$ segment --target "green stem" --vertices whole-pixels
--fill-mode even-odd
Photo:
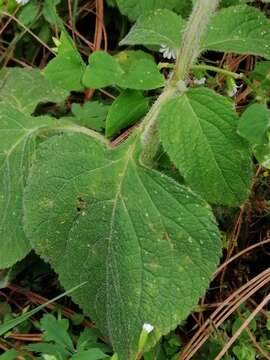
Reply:
[[[240,74],[221,68],[204,64],[197,64],[199,65],[194,65],[190,68],[193,70],[203,70],[210,71],[218,73],[231,77],[235,79],[242,79],[244,78],[244,74],[240,73]]]
[[[178,49],[175,70],[172,76],[171,83],[176,86],[178,82],[184,80],[188,73],[190,68],[195,62],[200,54],[201,50],[201,39],[206,30],[211,18],[215,11],[219,3],[219,0],[198,0],[195,4],[183,36],[183,46]]]
[[[196,64],[198,65],[193,65],[189,68],[192,70],[201,70],[210,71],[222,74],[226,76],[229,76],[235,79],[242,79],[244,78],[244,74],[242,73],[238,73],[232,72],[228,70],[221,68],[209,65],[203,64]],[[158,64],[159,71],[160,70],[165,68],[169,68],[171,69],[175,68],[175,64],[171,63],[162,63],[164,62]]]

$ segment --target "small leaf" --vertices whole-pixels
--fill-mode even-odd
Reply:
[[[88,350],[80,352],[72,356],[71,360],[95,360],[108,359],[109,357],[109,356],[102,352],[100,349],[96,348],[93,348]]]
[[[146,0],[116,0],[118,6],[122,14],[128,16],[131,20],[135,20],[141,15],[143,15],[152,10],[163,9],[168,9],[172,10],[173,9],[179,5],[179,0]]]
[[[256,146],[254,150],[256,159],[258,160],[261,165],[268,169],[270,169],[270,137],[268,134],[268,142],[264,144]]]
[[[159,10],[152,11],[146,14],[139,17],[137,21],[133,26],[130,31],[126,36],[120,43],[120,45],[156,45],[160,47],[162,43],[163,44],[172,49],[177,49],[180,45],[181,33],[186,22],[179,16],[173,12],[165,9],[157,9]]]
[[[35,69],[7,68],[0,70],[0,102],[8,103],[12,105],[22,112],[32,113],[35,109],[38,103],[53,102],[55,103],[64,101],[68,97],[69,93],[61,88],[53,85],[41,74],[39,70]]]
[[[57,359],[66,359],[70,358],[70,352],[68,351],[62,346],[58,344],[54,343],[53,343],[37,342],[39,343],[30,344],[26,346],[26,349],[31,351],[33,352],[42,353],[42,354],[58,356]]]
[[[25,26],[29,26],[30,25],[36,20],[39,13],[39,4],[35,1],[31,1],[31,2],[27,4],[22,8],[18,17],[19,21],[25,25]]]
[[[95,322],[104,335],[108,336],[120,360],[133,360],[137,352],[138,340],[144,323],[151,323],[155,329],[150,335],[152,344],[178,325],[188,314],[195,305],[207,286],[219,259],[221,247],[218,230],[209,206],[194,193],[162,174],[138,165],[137,160],[140,143],[135,133],[123,146],[109,151],[101,142],[82,134],[65,135],[54,137],[42,143],[25,192],[25,229],[35,249],[40,256],[48,261],[59,275],[61,282],[66,288],[87,278],[88,282],[83,290],[74,295],[74,299]]]
[[[89,128],[97,131],[101,131],[105,126],[105,120],[108,112],[109,106],[103,104],[103,103],[96,101],[86,102],[82,107],[80,104],[72,104],[72,112],[75,117],[72,121],[82,126],[85,126]]]
[[[270,83],[270,61],[260,61],[262,62],[257,62],[255,68],[249,75],[252,80],[256,80],[255,81],[260,83],[259,86],[262,89],[266,92],[269,93]]]
[[[58,22],[61,21],[61,20],[57,13],[56,7],[60,2],[62,0],[45,0],[43,3],[43,10],[42,8],[43,15],[47,22],[51,25],[57,25]]]
[[[97,51],[90,55],[89,60],[89,64],[86,69],[83,79],[84,85],[91,88],[100,88],[110,86],[116,84],[118,80],[124,73],[120,66],[115,58],[104,52],[100,51]]]
[[[83,78],[84,85],[91,88],[100,88],[113,85],[117,85],[123,88],[128,88],[138,90],[147,90],[159,88],[164,85],[164,77],[160,73],[152,56],[141,51],[124,51],[120,53],[115,57],[112,56],[103,52],[98,51],[89,56],[89,65],[88,65]]]
[[[124,75],[120,77],[117,83],[120,87],[124,88],[128,88],[138,90],[149,90],[159,88],[164,86],[164,77],[160,73],[154,60],[152,56],[142,51],[123,51],[118,53],[116,57],[121,67],[124,71]]]
[[[98,343],[98,339],[101,335],[99,331],[96,329],[90,328],[92,329],[86,328],[85,328],[78,338],[76,350],[79,352],[93,347],[97,347]]]
[[[119,133],[121,130],[130,126],[135,122],[139,120],[143,116],[144,116],[148,109],[148,99],[141,94],[140,92],[131,90],[127,90],[120,94],[110,107],[106,121],[106,129],[105,133],[107,137],[111,137]]]
[[[237,118],[230,102],[225,98],[206,88],[198,88],[189,91],[178,97],[169,101],[160,112],[159,119],[160,136],[164,148],[189,185],[211,203],[235,206],[239,205],[248,197],[251,180],[251,158],[248,146],[236,133],[237,127]]]
[[[270,59],[270,22],[261,11],[251,6],[239,5],[240,6],[231,7],[218,11],[210,23],[207,31],[202,40],[202,51],[211,50],[225,52],[232,52],[240,54],[252,54],[262,56]]]
[[[264,105],[260,104],[251,104],[245,111],[240,118],[238,126],[238,133],[243,137],[249,141],[252,146],[263,144],[267,143],[267,132],[270,127],[270,116],[269,111]]]
[[[44,73],[47,79],[48,79],[54,84],[66,90],[71,91],[79,91],[83,90],[83,86],[81,81],[86,67],[79,53],[75,47],[72,40],[66,31],[62,31],[60,38],[60,45],[58,48],[58,52],[57,56],[48,63],[44,70]]]
[[[44,336],[44,340],[48,342],[52,341],[66,349],[72,353],[74,350],[73,344],[71,339],[67,331],[68,321],[67,319],[57,319],[51,314],[45,314],[42,318],[40,322],[42,330],[45,332]]]

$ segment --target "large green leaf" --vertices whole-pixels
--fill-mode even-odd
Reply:
[[[140,333],[144,323],[151,323],[154,327],[152,341],[159,339],[161,335],[167,333],[183,320],[195,305],[207,286],[218,261],[220,253],[220,243],[218,231],[209,206],[195,194],[166,176],[137,164],[138,146],[133,138],[119,148],[110,151],[98,141],[85,135],[74,134],[55,137],[41,144],[25,193],[25,230],[38,254],[51,263],[65,288],[84,280],[88,281],[83,290],[74,294],[74,299],[91,317],[109,338],[120,360],[134,360]]]
[[[189,91],[168,102],[163,108],[160,114],[159,125],[161,140],[165,150],[179,169],[189,185],[211,203],[230,205],[240,205],[247,197],[249,192],[251,179],[251,161],[248,146],[237,134],[237,118],[231,103],[225,98],[208,89],[198,88]]]
[[[167,9],[172,9],[179,5],[179,0],[165,0],[167,1],[161,0],[116,0],[118,6],[122,14],[127,15],[131,20],[135,20],[141,15],[153,10],[166,8]]]
[[[165,9],[157,9],[159,10],[152,11],[144,15],[140,16],[138,20],[127,35],[120,43],[120,45],[135,45],[139,44],[146,45],[154,45],[161,46],[162,43],[167,46],[171,49],[177,49],[180,45],[180,40],[183,29],[185,22],[182,18],[175,13],[169,10]]]
[[[252,54],[262,56],[266,58],[270,58],[270,22],[261,11],[251,6],[240,5],[220,10],[214,17],[209,26],[207,31],[202,40],[202,51],[207,50],[212,50],[226,52],[234,52],[240,54]]]
[[[114,57],[104,52],[98,51],[90,55],[89,60],[89,64],[86,69],[85,73],[83,77],[83,82],[85,86],[93,88],[100,88],[112,85],[117,85],[122,88],[126,88],[138,90],[149,90],[159,88],[164,85],[164,77],[160,73],[152,56],[142,51],[124,51],[119,53]]]
[[[37,69],[7,68],[0,71],[0,102],[8,103],[12,105],[22,112],[32,113],[35,109],[38,103],[47,102],[54,102],[54,103],[63,101],[68,96],[68,92],[51,84]]]
[[[45,76],[53,83],[58,86],[69,91],[79,91],[83,90],[82,79],[86,66],[83,61],[79,53],[75,47],[72,40],[66,31],[62,31],[60,38],[60,44],[58,47],[58,53],[56,57],[51,60],[45,68],[44,71]]]
[[[54,121],[47,117],[35,118],[24,114],[8,104],[1,103],[0,112],[0,240],[1,244],[0,259],[0,268],[9,267],[22,258],[30,251],[31,247],[29,242],[24,234],[22,226],[22,199],[24,186],[35,150],[36,142],[36,136],[41,129],[52,125]]]

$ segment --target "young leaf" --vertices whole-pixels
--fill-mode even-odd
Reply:
[[[269,169],[270,167],[270,139],[269,135],[270,125],[270,118],[269,111],[264,104],[253,104],[247,108],[245,112],[241,116],[238,127],[238,133],[243,137],[249,141],[253,149],[256,158],[261,165]]]
[[[159,118],[159,125],[160,135],[163,146],[189,185],[211,203],[235,206],[239,205],[248,197],[251,179],[251,159],[248,146],[236,133],[237,125],[237,118],[230,102],[225,98],[206,88],[199,88],[191,90],[176,98],[169,101],[161,111]]]
[[[127,90],[120,94],[110,107],[106,121],[106,129],[105,131],[106,137],[111,137],[119,133],[122,129],[126,128],[131,125],[135,122],[139,120],[143,116],[144,116],[148,109],[148,99],[141,94],[140,92],[132,90]]]
[[[164,77],[160,73],[154,60],[152,56],[142,51],[123,51],[118,53],[116,57],[119,64],[124,71],[124,75],[120,78],[117,83],[120,87],[124,88],[128,88],[138,90],[149,90],[159,88],[164,86]]]
[[[127,15],[131,20],[135,21],[140,15],[145,14],[151,10],[164,9],[164,8],[172,10],[174,8],[178,5],[179,5],[179,0],[146,0],[148,1],[142,0],[116,0],[118,6],[122,14]]]
[[[146,14],[139,17],[137,21],[133,26],[130,31],[126,36],[120,43],[120,45],[155,45],[159,46],[163,44],[171,49],[177,49],[180,45],[181,33],[185,25],[185,21],[179,16],[175,13],[169,10],[165,9],[157,9],[159,10],[152,11]]]
[[[18,17],[19,21],[25,25],[26,26],[32,25],[37,19],[39,12],[39,5],[36,1],[32,1],[22,8]]]
[[[66,323],[67,319],[57,319],[51,314],[45,314],[42,318],[40,322],[42,330],[45,332],[44,336],[44,340],[48,342],[52,341],[59,345],[65,349],[72,353],[74,352],[74,348],[73,343],[67,331],[66,327]]]
[[[88,350],[80,352],[72,356],[71,360],[100,360],[107,359],[110,357],[104,353],[104,352],[97,348],[93,348]]]
[[[104,52],[100,51],[97,51],[90,55],[89,60],[89,64],[87,67],[83,77],[83,82],[85,86],[92,88],[101,88],[113,85],[117,83],[118,79],[122,77],[124,73],[120,66],[115,58]]]
[[[79,91],[83,90],[83,86],[81,81],[86,67],[79,53],[75,47],[72,40],[66,31],[62,31],[60,38],[60,44],[58,48],[58,52],[57,56],[48,63],[44,70],[45,76],[54,84],[66,90],[71,91]]]
[[[86,102],[82,107],[80,104],[72,104],[72,112],[76,119],[71,119],[76,123],[82,126],[85,126],[89,128],[97,131],[101,131],[105,126],[105,120],[108,112],[109,106],[103,104],[103,103],[96,101]]]
[[[248,140],[253,147],[257,145],[265,144],[267,141],[267,132],[270,127],[270,115],[268,110],[265,105],[259,104],[253,104],[248,107],[242,115],[239,121],[238,128],[238,133],[243,137]]]
[[[100,88],[112,85],[117,85],[123,88],[128,88],[138,90],[149,90],[159,88],[164,85],[164,77],[160,73],[152,56],[141,51],[124,51],[120,53],[115,57],[100,51],[92,54],[89,58],[89,65],[88,65],[83,78],[84,85],[91,88]]]
[[[261,11],[251,6],[240,5],[220,10],[214,17],[209,26],[207,31],[202,40],[202,51],[211,50],[225,52],[232,52],[240,54],[252,54],[262,56],[266,58],[270,58],[270,22]]]
[[[43,3],[43,7],[42,11],[43,15],[47,22],[51,25],[57,25],[58,22],[62,22],[61,18],[58,16],[56,7],[60,2],[62,0],[45,0]]]
[[[270,83],[270,61],[260,61],[262,62],[257,62],[254,70],[249,74],[251,79],[256,81],[260,83],[260,88],[269,93]]]
[[[255,152],[256,159],[258,160],[261,165],[268,169],[270,169],[270,138],[268,134],[268,141],[267,143],[256,146],[254,150]]]
[[[42,144],[25,192],[25,229],[36,251],[51,264],[58,274],[63,285],[68,287],[85,279],[89,280],[83,291],[75,295],[74,299],[97,324],[104,334],[108,336],[120,360],[133,360],[137,351],[138,341],[144,323],[151,323],[154,327],[152,342],[158,340],[162,334],[166,334],[186,317],[204,291],[218,262],[221,246],[217,227],[210,209],[206,203],[188,189],[156,171],[144,168],[137,164],[138,140],[133,137],[122,146],[112,151],[107,149],[101,142],[82,134],[56,136]]]
[[[0,102],[8,103],[15,107],[22,112],[29,113],[33,112],[38,104],[44,102],[55,102],[53,103],[61,102],[67,98],[69,94],[67,91],[53,85],[41,74],[39,70],[35,69],[7,68],[0,70]]]
[[[10,104],[1,103],[0,118],[0,239],[1,243],[0,262],[0,268],[4,268],[12,266],[17,261],[22,259],[31,249],[28,239],[25,236],[22,227],[22,193],[32,160],[36,145],[36,137],[40,130],[52,126],[54,121],[48,117],[36,118],[24,114],[14,108]]]

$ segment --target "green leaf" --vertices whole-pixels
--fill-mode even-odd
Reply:
[[[20,354],[17,350],[13,349],[9,349],[11,350],[6,351],[4,354],[0,355],[0,360],[15,360]]]
[[[60,38],[60,44],[58,48],[58,52],[57,56],[50,61],[44,69],[44,73],[47,79],[48,79],[54,84],[66,90],[71,91],[79,91],[83,90],[83,86],[81,81],[86,67],[79,53],[75,47],[72,40],[66,31],[62,31]]]
[[[104,52],[100,51],[97,51],[90,55],[89,60],[89,64],[86,69],[85,73],[83,77],[83,81],[84,85],[93,88],[101,88],[116,84],[118,80],[124,73],[120,66],[115,58]]]
[[[153,10],[162,9],[166,8],[171,10],[179,5],[179,0],[146,0],[116,0],[118,6],[122,14],[127,16],[133,21],[137,19],[140,15],[145,14],[150,11]]]
[[[157,9],[159,10],[152,11],[146,14],[139,17],[137,21],[133,26],[130,31],[126,36],[120,43],[120,45],[155,45],[159,46],[163,44],[170,48],[175,50],[180,46],[180,42],[181,34],[185,25],[185,21],[179,16],[175,13],[166,9]]]
[[[254,150],[256,159],[258,160],[261,165],[268,169],[270,169],[270,137],[268,134],[268,142],[264,144],[256,146]]]
[[[45,0],[43,3],[43,10],[42,8],[43,15],[46,21],[51,25],[57,25],[58,22],[61,22],[61,18],[58,16],[56,7],[60,2],[62,0]]]
[[[46,117],[36,118],[26,115],[7,104],[2,103],[0,110],[0,220],[0,239],[1,243],[0,262],[0,268],[4,268],[12,266],[17,261],[22,259],[31,249],[30,243],[24,234],[22,227],[22,198],[23,190],[35,150],[36,144],[36,138],[40,130],[51,126],[55,122],[51,119]]]
[[[90,88],[100,88],[112,85],[117,85],[123,88],[128,88],[138,90],[147,90],[159,88],[164,85],[164,77],[160,73],[152,56],[141,51],[124,51],[120,53],[115,57],[112,56],[103,52],[98,51],[89,56],[89,65],[88,65],[83,78],[84,85]]]
[[[96,360],[107,359],[110,357],[104,353],[99,349],[98,348],[94,348],[92,349],[88,349],[90,350],[80,352],[72,356],[71,360]]]
[[[96,101],[86,102],[82,107],[80,104],[72,104],[72,112],[76,119],[71,119],[76,123],[80,125],[85,126],[89,128],[97,131],[101,131],[105,126],[105,120],[108,112],[109,106],[103,104],[103,103]]]
[[[238,360],[255,360],[256,358],[256,350],[250,345],[246,342],[241,343],[241,341],[239,344],[234,346],[232,350],[235,355],[236,355],[237,359]]]
[[[249,75],[251,78],[251,79],[256,81],[260,83],[259,87],[269,93],[270,81],[270,61],[260,61],[262,62],[257,62],[255,68]]]
[[[123,76],[119,78],[117,83],[120,87],[124,88],[128,88],[138,90],[149,90],[159,88],[165,85],[163,74],[162,76],[159,71],[155,62],[152,56],[142,51],[122,51],[116,55],[117,60],[124,72]]]
[[[237,124],[237,118],[231,103],[225,98],[206,88],[198,88],[189,91],[178,97],[169,101],[160,112],[159,119],[160,136],[164,149],[178,168],[189,185],[211,203],[235,206],[239,205],[248,197],[251,180],[251,158],[247,144],[236,134]]]
[[[239,122],[238,129],[238,133],[243,137],[249,141],[253,149],[256,158],[261,165],[269,169],[270,167],[270,139],[269,135],[270,125],[270,118],[269,111],[264,104],[253,104],[248,107],[242,115]]]
[[[5,68],[0,71],[0,102],[8,103],[12,105],[22,112],[32,113],[35,109],[38,103],[53,102],[55,103],[64,101],[69,94],[68,92],[51,84],[40,72],[39,70],[33,69],[11,68]]]
[[[154,331],[151,335],[153,342],[174,328],[187,316],[207,287],[219,259],[221,245],[218,230],[209,206],[195,194],[166,176],[137,164],[139,141],[132,136],[127,143],[113,150],[109,150],[100,142],[88,136],[80,134],[71,134],[51,138],[42,144],[25,191],[25,229],[37,253],[52,265],[65,288],[85,279],[90,280],[82,291],[74,295],[74,299],[96,323],[98,327],[110,340],[120,360],[133,360],[137,351],[138,340],[144,323],[151,323],[154,327]]]
[[[98,339],[101,335],[98,330],[93,328],[89,329],[90,328],[85,328],[78,338],[76,349],[78,352],[86,350],[93,347],[97,347],[98,343]]]
[[[31,2],[25,5],[20,12],[19,16],[18,17],[19,21],[25,25],[25,26],[29,26],[30,25],[36,20],[39,13],[39,4],[35,1],[31,1]]]
[[[60,359],[69,359],[71,354],[64,348],[61,345],[53,343],[37,342],[39,343],[36,343],[30,344],[26,346],[26,349],[31,351],[47,355],[51,355],[55,357],[57,360]]]
[[[111,137],[119,133],[123,129],[128,127],[145,115],[148,109],[148,99],[141,94],[140,92],[132,90],[127,90],[120,94],[110,107],[106,121],[106,129],[105,133],[107,137]]]
[[[42,330],[44,331],[44,340],[49,342],[52,341],[66,349],[72,353],[74,350],[73,343],[67,331],[68,321],[67,319],[57,319],[51,314],[45,314],[42,318],[40,322]]]
[[[270,115],[268,110],[265,105],[261,104],[252,104],[245,110],[241,117],[239,121],[238,128],[238,133],[243,137],[249,141],[252,146],[257,146],[255,145],[263,144],[267,142],[267,132],[270,127]]]
[[[225,52],[232,52],[240,54],[252,54],[262,56],[266,58],[270,58],[270,22],[260,10],[250,6],[240,6],[231,7],[218,11],[211,22],[206,33],[203,37],[202,42],[202,51],[211,50]]]

